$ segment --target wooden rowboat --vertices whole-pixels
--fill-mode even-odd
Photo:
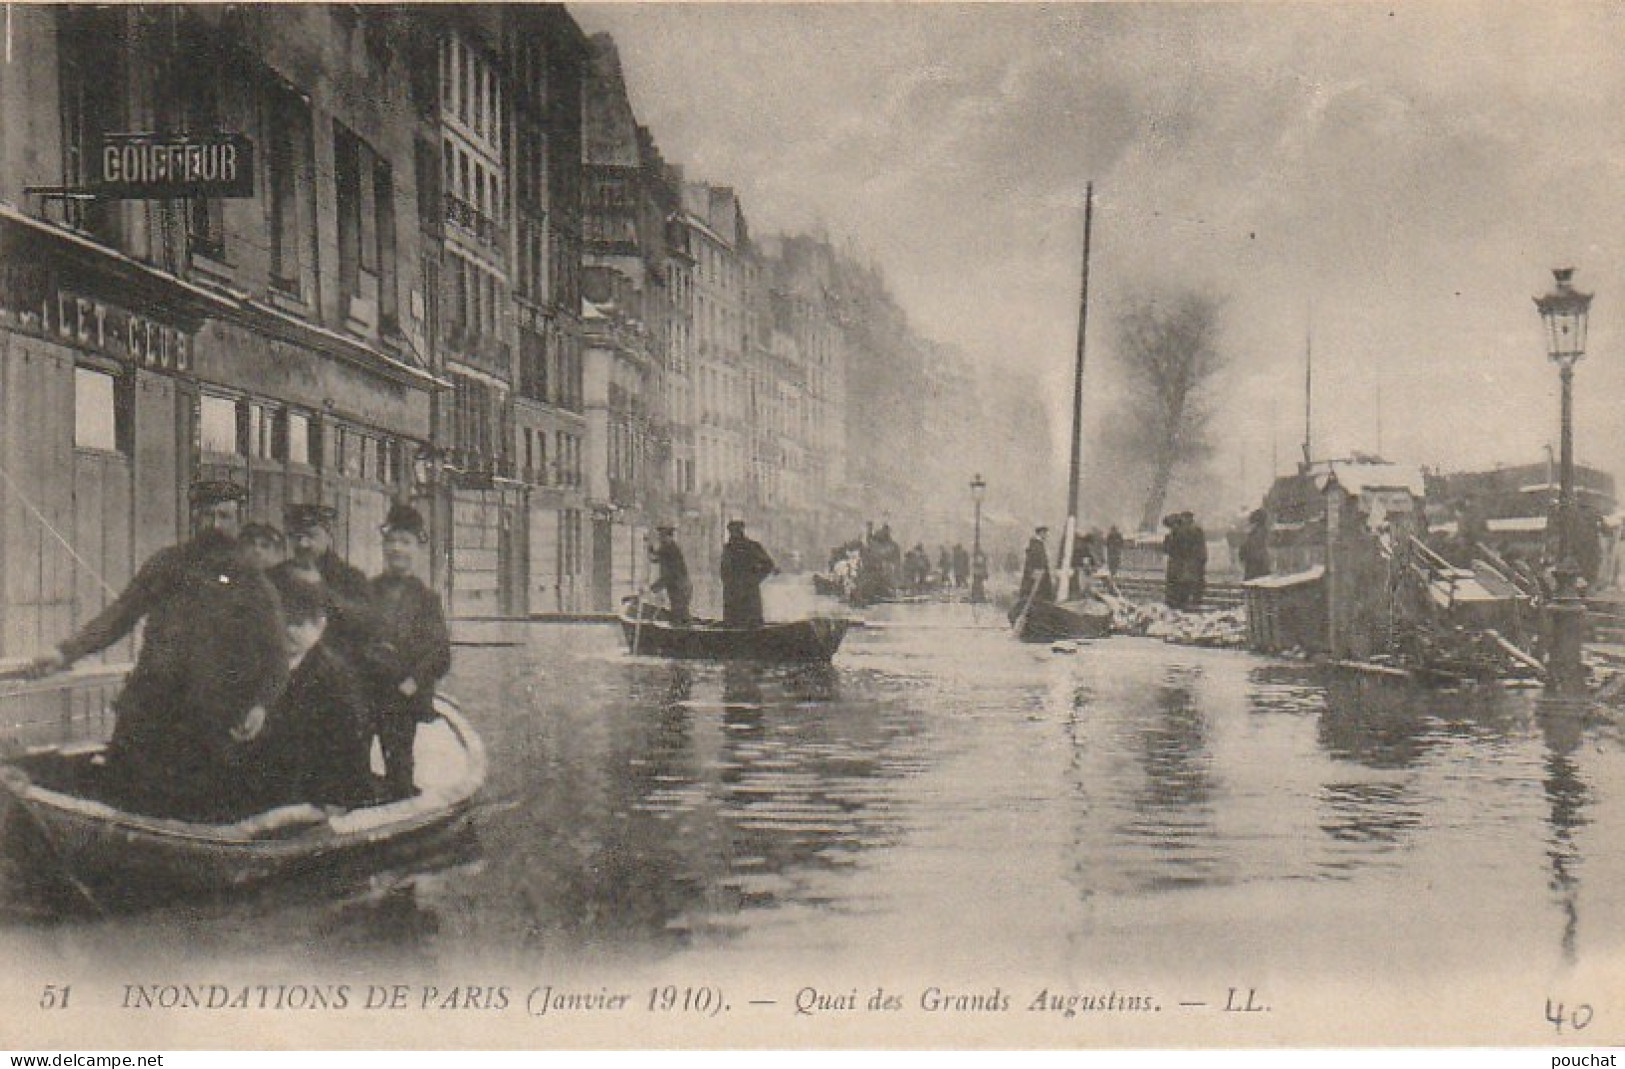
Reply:
[[[20,754],[0,765],[0,796],[20,809],[8,815],[6,847],[29,868],[54,866],[80,889],[137,887],[162,892],[214,892],[242,888],[317,869],[383,863],[464,827],[471,820],[474,801],[486,777],[487,759],[482,742],[450,699],[437,698],[438,719],[419,727],[415,745],[417,796],[348,810],[328,810],[309,804],[287,805],[225,824],[206,824],[133,813],[102,802],[92,794],[101,744],[40,749]]]
[[[713,621],[696,620],[682,626],[671,621],[664,610],[649,604],[628,603],[622,607],[618,618],[630,653],[688,659],[735,660],[774,662],[828,662],[838,650],[851,621],[838,617],[813,617],[752,627],[732,627]]]
[[[1027,606],[1024,614],[1014,618],[1013,623],[1019,640],[1034,643],[1105,637],[1111,633],[1112,614],[1110,608],[1102,602],[1092,598],[1084,598],[1062,603],[1057,603],[1035,599]]]

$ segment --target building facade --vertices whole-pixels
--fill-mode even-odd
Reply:
[[[378,527],[391,500],[415,496],[417,458],[431,446],[431,398],[443,386],[428,357],[419,231],[398,222],[415,216],[414,124],[406,19],[388,8],[115,6],[18,8],[12,15],[12,58],[0,75],[0,370],[0,657],[26,656],[61,638],[102,608],[151,552],[186,535],[185,487],[196,478],[230,476],[250,487],[250,517],[279,523],[285,503],[319,501],[338,509],[337,547],[365,570],[379,568]],[[165,176],[152,147],[109,160],[108,147],[137,132],[168,147],[229,134],[247,147],[230,162],[247,190],[177,196]]]

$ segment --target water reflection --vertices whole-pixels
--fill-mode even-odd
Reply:
[[[1542,786],[1548,808],[1548,830],[1546,854],[1551,872],[1548,884],[1564,917],[1560,942],[1563,962],[1573,965],[1577,956],[1581,855],[1575,832],[1589,822],[1584,813],[1590,793],[1579,773],[1574,757],[1583,740],[1583,724],[1580,716],[1569,710],[1547,712],[1539,717],[1546,748]]]
[[[491,753],[491,776],[472,853],[333,886],[311,880],[251,897],[70,926],[209,958],[278,946],[302,961],[384,958],[412,969],[472,958],[491,968],[664,959],[814,945],[867,962],[878,940],[892,955],[929,954],[973,916],[975,947],[1002,960],[1129,960],[1159,938],[1198,958],[1207,946],[1244,938],[1266,959],[1278,933],[1294,952],[1332,951],[1257,920],[1262,902],[1338,938],[1336,969],[1387,969],[1398,927],[1423,950],[1479,948],[1493,925],[1496,950],[1536,964],[1577,959],[1625,925],[1625,865],[1610,848],[1625,802],[1596,786],[1625,779],[1620,740],[1577,724],[1535,717],[1523,695],[1428,691],[1228,653],[1117,638],[1061,656],[941,617],[916,630],[899,606],[894,626],[855,631],[833,665],[783,668],[628,657],[608,629],[535,627],[525,648],[460,648],[454,686]],[[14,931],[44,928],[23,908],[2,868],[4,925]]]
[[[1437,742],[1428,732],[1426,706],[1408,684],[1347,673],[1330,676],[1324,683],[1325,703],[1317,726],[1320,745],[1333,757],[1376,770],[1402,770],[1414,767]]]
[[[1145,881],[1150,888],[1204,885],[1223,881],[1224,858],[1214,849],[1213,802],[1215,784],[1208,745],[1206,716],[1193,693],[1201,674],[1172,674],[1156,692],[1153,713],[1138,733],[1137,751],[1145,779],[1133,802],[1134,819],[1127,824],[1124,832],[1143,841],[1157,864]]]

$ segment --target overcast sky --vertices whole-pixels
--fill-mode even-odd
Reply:
[[[1381,449],[1392,459],[1457,468],[1536,460],[1557,434],[1557,393],[1531,297],[1550,288],[1550,267],[1576,265],[1581,288],[1596,292],[1589,354],[1577,373],[1579,458],[1625,474],[1625,351],[1625,4],[1095,5],[571,5],[583,28],[615,35],[638,116],[689,177],[738,187],[754,232],[821,228],[880,263],[919,331],[984,359],[1034,366],[1064,399],[1075,337],[1084,182],[1095,181],[1089,366],[1110,364],[1113,314],[1125,295],[1150,286],[1198,286],[1226,299],[1226,347],[1233,357],[1218,474],[1257,499],[1274,451],[1283,470],[1297,458],[1302,432],[1302,369],[1306,330],[1314,326],[1316,454],[1376,449],[1381,395]],[[1094,404],[1086,420],[1109,419],[1108,405]]]

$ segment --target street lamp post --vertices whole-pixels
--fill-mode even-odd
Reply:
[[[1575,290],[1572,284],[1573,268],[1553,269],[1556,287],[1551,293],[1533,298],[1546,329],[1548,356],[1559,368],[1561,388],[1561,429],[1559,462],[1558,539],[1555,594],[1548,608],[1548,689],[1560,697],[1584,694],[1586,683],[1582,649],[1587,625],[1585,604],[1579,595],[1575,540],[1577,532],[1574,480],[1572,390],[1574,366],[1584,354],[1588,312],[1593,295]]]
[[[986,488],[986,483],[978,472],[973,477],[970,486],[974,503],[974,516],[973,545],[971,563],[971,583],[969,599],[973,605],[986,602],[985,581],[987,569],[981,546],[981,529],[982,503]]]

